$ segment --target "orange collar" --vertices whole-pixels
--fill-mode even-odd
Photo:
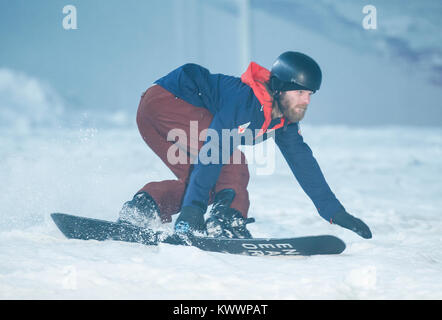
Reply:
[[[261,104],[264,115],[264,123],[258,134],[256,138],[262,135],[267,131],[272,119],[271,115],[272,111],[272,103],[273,99],[266,89],[263,83],[268,81],[270,78],[270,71],[254,62],[251,62],[249,65],[247,70],[242,74],[241,79],[242,82],[251,87],[256,97]],[[281,122],[277,124],[269,130],[275,130],[279,128],[284,126],[285,121],[285,117],[281,117]]]

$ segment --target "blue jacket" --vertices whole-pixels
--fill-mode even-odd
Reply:
[[[193,106],[207,108],[214,116],[209,128],[217,131],[221,138],[223,129],[228,129],[240,137],[241,129],[245,125],[254,132],[259,132],[252,141],[247,144],[254,144],[265,140],[273,135],[276,142],[294,175],[302,188],[312,201],[321,216],[328,221],[333,218],[335,213],[344,209],[329,187],[311,150],[299,132],[299,123],[286,123],[284,118],[271,120],[271,98],[261,83],[269,79],[270,71],[252,62],[241,78],[220,74],[212,74],[204,67],[194,64],[186,64],[174,70],[167,75],[154,82]],[[207,208],[210,190],[215,186],[223,164],[221,160],[216,163],[204,163],[200,161],[195,164],[190,176],[182,206],[196,206]],[[231,144],[230,155],[239,144],[244,144],[248,141],[231,138],[237,145]],[[225,150],[220,150],[219,154],[220,160],[222,154]]]

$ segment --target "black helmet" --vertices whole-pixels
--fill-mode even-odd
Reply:
[[[270,85],[272,90],[277,91],[302,90],[309,90],[314,92],[318,90],[320,87],[322,79],[322,73],[318,64],[311,58],[303,53],[288,51],[280,55],[276,60],[271,68]]]

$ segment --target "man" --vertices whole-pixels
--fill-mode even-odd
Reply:
[[[236,148],[240,144],[256,144],[273,137],[293,173],[303,189],[313,202],[319,214],[327,221],[353,231],[364,238],[371,238],[371,231],[364,222],[348,214],[330,189],[310,149],[301,136],[298,123],[303,119],[312,95],[320,88],[322,77],[321,69],[313,59],[299,52],[285,52],[277,58],[270,71],[252,61],[241,78],[219,74],[212,74],[206,69],[193,63],[182,66],[156,81],[142,96],[137,115],[137,122],[141,135],[148,145],[174,173],[177,179],[148,183],[136,193],[132,200],[125,203],[120,213],[119,221],[141,225],[148,224],[157,216],[164,222],[171,222],[173,214],[180,213],[175,222],[175,231],[179,233],[194,232],[204,233],[213,237],[248,238],[252,237],[246,226],[255,219],[248,218],[249,200],[247,188],[249,174],[244,154]],[[170,161],[171,154],[184,150],[186,161]],[[208,153],[205,147],[214,141],[214,132],[218,139],[219,150],[213,149]],[[208,154],[221,161],[197,161]],[[241,139],[247,129],[254,133],[252,139]],[[213,204],[208,219],[203,219],[209,204]],[[177,141],[171,141],[170,132],[176,132]],[[222,132],[227,129],[232,134],[226,138]]]

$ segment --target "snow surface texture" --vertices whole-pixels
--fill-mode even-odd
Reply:
[[[313,151],[332,189],[349,212],[361,218],[372,228],[373,239],[365,240],[349,231],[327,223],[318,215],[277,150],[276,173],[272,175],[257,175],[256,165],[250,165],[250,214],[258,221],[248,226],[255,237],[282,237],[327,234],[339,236],[347,243],[347,249],[339,256],[289,257],[251,257],[204,252],[192,247],[179,247],[163,244],[153,247],[130,243],[69,240],[64,238],[50,219],[50,212],[62,212],[114,221],[122,205],[146,182],[174,178],[168,170],[145,145],[135,128],[70,129],[48,128],[22,131],[5,127],[0,128],[0,204],[0,298],[7,299],[319,299],[442,299],[442,198],[440,193],[442,144],[442,129],[394,127],[365,129],[337,126],[301,126],[302,134]]]
[[[57,94],[49,87],[29,76],[5,70],[0,70],[0,252],[0,298],[5,299],[442,299],[442,199],[440,191],[442,166],[442,128],[392,127],[301,126],[302,133],[318,161],[331,188],[349,212],[364,220],[371,228],[374,238],[366,241],[350,231],[328,223],[318,215],[312,203],[297,183],[280,153],[276,150],[274,174],[263,175],[263,166],[256,161],[250,164],[250,214],[257,222],[248,226],[254,237],[282,237],[329,234],[341,237],[348,245],[342,255],[303,257],[251,257],[204,252],[196,248],[165,245],[150,247],[133,243],[66,240],[49,217],[51,212],[61,212],[102,219],[115,220],[123,203],[147,182],[174,178],[169,170],[143,142],[134,123],[130,126],[118,125],[121,115],[110,115],[110,119],[96,119],[97,115],[69,114]],[[244,148],[249,159],[254,155],[251,148]],[[55,110],[55,116],[48,116],[47,110]]]

